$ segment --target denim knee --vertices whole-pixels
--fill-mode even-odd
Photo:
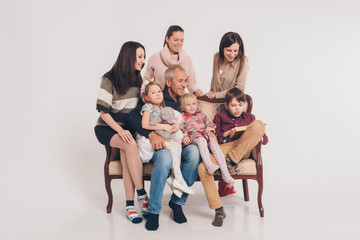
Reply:
[[[182,159],[188,162],[188,164],[191,164],[195,166],[198,166],[201,160],[200,153],[198,148],[197,145],[191,144],[183,149],[182,154]]]
[[[172,156],[169,150],[165,149],[163,149],[155,152],[152,158],[151,162],[153,162],[154,166],[154,168],[156,168],[164,172],[165,173],[169,173],[170,170],[172,166]]]

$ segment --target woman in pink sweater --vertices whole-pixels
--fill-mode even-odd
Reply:
[[[165,82],[164,75],[166,70],[170,67],[175,65],[179,65],[186,70],[187,80],[187,87],[189,92],[197,96],[204,95],[200,89],[197,89],[197,85],[194,68],[190,57],[182,48],[184,41],[184,31],[181,27],[176,25],[171,25],[167,31],[164,42],[164,46],[160,52],[153,55],[149,58],[147,66],[144,77],[144,81],[148,80],[149,81],[153,80],[160,84],[163,89],[165,86]]]

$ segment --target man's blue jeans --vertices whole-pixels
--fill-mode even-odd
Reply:
[[[155,152],[151,160],[154,165],[152,170],[150,190],[149,212],[155,214],[159,214],[161,210],[161,202],[166,181],[170,172],[172,164],[172,157],[170,151],[166,149],[162,149]],[[191,144],[182,149],[182,160],[184,164],[182,168],[182,175],[188,186],[192,186],[195,181],[198,177],[197,169],[199,164],[201,160],[198,148],[196,145]],[[184,193],[180,199],[172,193],[171,199],[174,203],[180,205],[184,205],[188,197],[188,193]]]

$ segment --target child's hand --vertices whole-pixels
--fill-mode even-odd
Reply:
[[[208,133],[212,131],[215,131],[215,129],[211,127],[206,127],[205,131]]]
[[[236,129],[235,127],[231,129],[229,135],[230,136],[232,136],[234,133],[235,135]]]
[[[209,131],[208,136],[212,138],[217,142],[218,142],[217,138],[214,132],[210,132]]]
[[[177,132],[180,128],[180,124],[175,123],[171,125],[172,127],[172,133]]]
[[[163,124],[163,130],[168,131],[166,132],[172,133],[172,125],[167,124]]]
[[[224,131],[223,137],[227,137],[231,134],[229,133],[233,130],[229,130],[225,132]]]
[[[183,141],[182,141],[184,145],[189,145],[191,142],[189,137],[187,137],[183,138]]]

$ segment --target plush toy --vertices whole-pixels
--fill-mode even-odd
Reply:
[[[181,124],[182,120],[182,118],[181,114],[177,111],[170,107],[165,107],[160,110],[160,116],[153,117],[150,122],[151,125],[155,125],[161,123],[173,124],[174,123]],[[173,140],[176,141],[181,142],[183,137],[183,133],[179,129],[177,132],[171,133],[168,132],[163,130],[156,130],[156,133],[163,137],[165,139]]]

